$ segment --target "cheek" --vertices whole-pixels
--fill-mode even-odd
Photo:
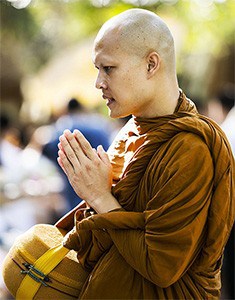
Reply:
[[[136,75],[130,72],[127,72],[123,75],[122,79],[122,83],[124,88],[132,90],[133,93],[134,91],[134,90],[137,85],[138,80],[137,79]]]
[[[133,74],[128,74],[124,79],[125,88],[126,87],[130,93],[132,93],[133,96],[138,97],[139,93],[142,91],[143,87],[143,82],[140,77],[138,73],[138,75],[131,73]]]
[[[125,95],[130,94],[133,90],[133,86],[134,86],[132,78],[130,77],[128,73],[124,74],[123,74],[117,78],[113,78],[113,79],[109,87],[112,91],[114,93],[118,93],[120,97],[120,94]],[[117,94],[116,96],[118,96]]]
[[[135,72],[127,70],[121,74],[119,72],[119,76],[115,78],[113,78],[112,83],[112,90],[122,94],[129,98],[131,97],[135,97],[135,98],[139,96],[141,97],[143,88],[143,79],[141,76],[140,71],[139,73],[137,69],[136,72]]]

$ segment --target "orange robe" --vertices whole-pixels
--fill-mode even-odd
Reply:
[[[223,251],[234,221],[235,207],[234,184],[234,162],[230,147],[224,134],[214,122],[198,114],[193,103],[182,94],[174,114],[151,119],[133,118],[125,125],[110,148],[109,153],[113,167],[114,181],[112,192],[121,205],[122,209],[103,214],[96,214],[84,219],[77,218],[75,229],[68,237],[66,245],[78,251],[78,259],[85,269],[90,271],[90,275],[83,288],[79,298],[86,299],[219,299],[221,285],[220,274]]]

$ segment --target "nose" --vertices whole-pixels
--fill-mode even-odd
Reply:
[[[105,80],[101,75],[100,72],[99,73],[96,80],[95,85],[97,89],[107,89],[107,84]]]

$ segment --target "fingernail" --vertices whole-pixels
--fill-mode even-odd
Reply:
[[[71,134],[71,131],[69,129],[65,129],[63,133],[66,135]]]

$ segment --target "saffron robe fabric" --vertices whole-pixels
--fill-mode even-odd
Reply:
[[[221,284],[220,274],[223,251],[234,221],[235,205],[234,187],[235,183],[234,162],[230,147],[224,134],[214,122],[198,114],[194,105],[182,92],[174,114],[150,119],[132,118],[120,132],[108,151],[113,167],[113,177],[114,183],[112,192],[121,205],[122,209],[103,214],[95,214],[83,220],[78,213],[75,219],[75,226],[68,236],[65,245],[78,251],[78,260],[90,274],[82,289],[79,299],[219,299]]]

